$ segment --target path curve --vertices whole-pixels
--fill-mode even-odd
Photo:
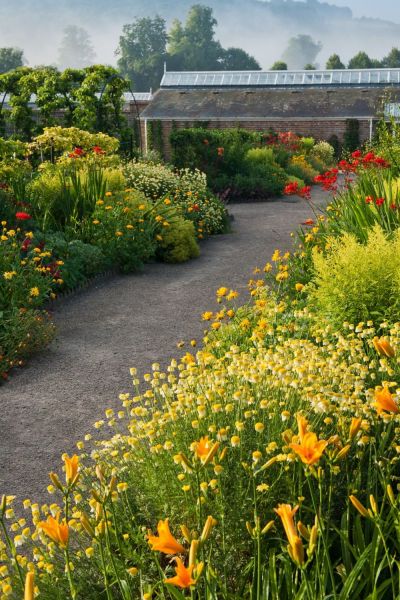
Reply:
[[[280,201],[231,205],[229,209],[234,216],[233,233],[211,238],[203,244],[200,258],[181,265],[151,264],[140,274],[113,277],[61,302],[52,315],[58,330],[57,338],[48,350],[33,358],[26,367],[12,374],[9,382],[0,387],[0,493],[16,494],[21,499],[30,497],[39,501],[49,500],[44,488],[49,484],[48,472],[59,468],[61,453],[74,451],[76,441],[91,430],[92,423],[103,417],[105,408],[119,408],[118,394],[132,389],[129,367],[136,366],[140,375],[148,372],[153,361],[166,365],[177,353],[176,342],[181,339],[201,338],[204,328],[200,316],[203,311],[215,308],[215,290],[221,286],[228,286],[243,292],[255,266],[263,266],[276,248],[289,249],[291,245],[290,234],[306,218],[313,217],[309,205],[303,200],[296,203]],[[318,203],[324,201],[324,194],[316,189],[314,196]]]

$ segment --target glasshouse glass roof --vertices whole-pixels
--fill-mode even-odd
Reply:
[[[198,72],[165,72],[161,84],[161,88],[190,87],[239,87],[260,86],[264,87],[275,86],[292,86],[353,85],[381,85],[400,84],[400,69],[344,69],[338,70],[266,71],[220,71],[208,72],[204,71]]]

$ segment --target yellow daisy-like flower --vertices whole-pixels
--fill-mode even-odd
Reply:
[[[30,289],[30,296],[33,297],[38,297],[40,293],[40,291],[38,287],[34,287]]]

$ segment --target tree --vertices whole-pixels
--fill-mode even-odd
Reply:
[[[309,63],[308,63],[304,66],[304,70],[316,70],[316,68],[313,64]]]
[[[162,77],[163,69],[163,64],[166,59],[166,47],[168,36],[167,36],[165,20],[158,16],[154,18],[143,18],[137,19],[131,24],[124,25],[122,34],[116,54],[120,56],[118,60],[118,67],[121,73],[126,77],[131,80],[135,89],[139,91],[147,91],[151,88],[158,88]]]
[[[288,68],[287,63],[282,61],[277,61],[272,65],[271,70],[279,71],[282,70],[287,70]]]
[[[397,47],[393,47],[387,56],[382,59],[382,67],[387,68],[400,68],[400,51]]]
[[[302,69],[304,65],[308,63],[313,64],[318,54],[322,48],[322,44],[313,40],[311,36],[302,34],[295,37],[290,38],[288,45],[281,58],[287,63],[289,69]]]
[[[224,70],[260,70],[261,68],[259,64],[255,58],[242,49],[233,47],[223,50],[222,58],[220,62],[220,67]]]
[[[338,54],[332,54],[328,59],[326,63],[326,69],[334,70],[345,69],[345,65],[342,62]]]
[[[214,39],[217,21],[214,19],[212,9],[208,7],[200,5],[195,5],[190,9],[184,26],[179,20],[175,20],[169,33],[169,40],[168,49],[169,59],[168,64],[173,68],[181,70],[220,70],[224,52],[219,42]]]
[[[0,48],[0,73],[5,73],[10,71],[18,67],[22,67],[25,61],[23,54],[23,50],[16,48],[8,47]]]
[[[79,69],[89,66],[93,63],[96,56],[89,35],[85,29],[73,25],[65,28],[64,30],[64,34],[59,51],[59,55],[58,62],[61,69],[64,69],[69,67]]]
[[[359,51],[355,56],[351,58],[348,64],[348,69],[367,69],[373,67],[373,63],[369,56],[363,51]]]

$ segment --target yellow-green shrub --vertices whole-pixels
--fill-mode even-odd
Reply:
[[[311,299],[322,313],[328,317],[335,325],[340,327],[344,321],[356,322],[371,320],[377,322],[398,317],[400,308],[400,230],[397,231],[392,239],[388,239],[380,227],[376,226],[370,232],[365,244],[359,243],[354,235],[346,234],[339,238],[330,238],[327,245],[328,249],[325,255],[317,249],[313,249],[313,260],[315,273],[314,280],[315,287],[311,289],[310,295]]]
[[[191,221],[186,220],[178,215],[174,220],[170,222],[169,226],[162,231],[162,241],[160,241],[161,253],[161,257],[163,261],[173,263],[178,263],[186,261],[199,256],[200,250],[196,238],[196,233],[194,225]]]

